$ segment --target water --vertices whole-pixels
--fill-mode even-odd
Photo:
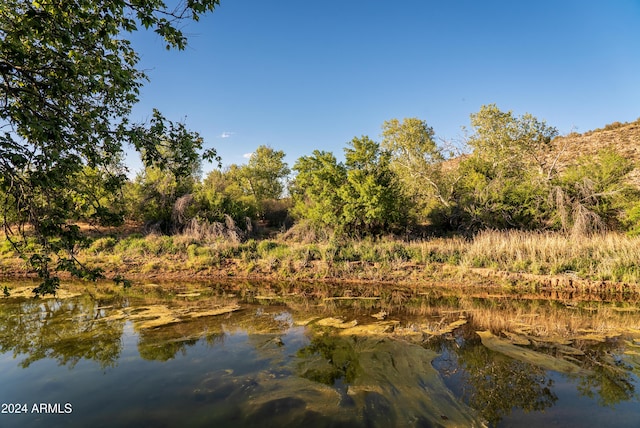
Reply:
[[[0,300],[0,427],[135,427],[368,426],[520,426],[537,427],[640,426],[640,401],[637,390],[640,371],[640,314],[637,302],[589,300],[599,296],[500,296],[467,290],[433,291],[421,294],[401,288],[312,285],[257,286],[246,282],[222,286],[201,284],[140,287],[127,292],[115,292],[107,286],[69,286],[65,298],[38,300],[21,297],[22,284],[11,284],[12,297]]]

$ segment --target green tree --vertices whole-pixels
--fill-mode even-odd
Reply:
[[[136,176],[131,188],[131,215],[133,219],[144,222],[147,227],[166,233],[170,233],[174,231],[173,213],[174,207],[178,199],[193,192],[194,182],[192,178],[179,178],[169,171],[150,166],[146,168]]]
[[[467,143],[473,150],[473,156],[482,161],[488,176],[508,176],[517,175],[523,168],[528,169],[535,168],[542,174],[548,177],[552,170],[553,163],[547,155],[550,151],[552,139],[558,135],[557,129],[549,126],[528,113],[515,117],[511,111],[501,112],[495,104],[482,106],[479,112],[471,115],[471,124],[474,131]]]
[[[32,1],[28,0],[5,0],[0,9],[0,128],[4,131],[0,135],[0,191],[10,197],[4,199],[13,205],[2,209],[17,214],[19,224],[30,223],[40,243],[41,251],[28,255],[17,234],[11,234],[6,215],[2,216],[5,228],[15,245],[25,256],[43,281],[35,293],[55,292],[60,281],[51,273],[52,268],[69,270],[84,277],[96,277],[99,273],[80,264],[73,254],[81,237],[76,227],[67,222],[74,215],[72,202],[64,190],[73,188],[76,177],[85,167],[102,168],[122,153],[123,144],[129,143],[144,152],[145,160],[163,164],[156,137],[163,126],[161,117],[149,128],[130,124],[127,118],[137,99],[139,90],[147,76],[137,67],[138,56],[125,36],[140,26],[154,29],[167,43],[167,48],[185,49],[186,38],[179,25],[186,19],[198,20],[199,16],[214,9],[220,0],[189,0],[170,10],[161,0],[140,0],[135,2],[75,0]],[[206,154],[215,158],[215,151]]]
[[[408,218],[407,203],[404,199],[399,180],[390,167],[390,152],[381,149],[379,144],[365,136],[358,138],[354,138],[345,149],[345,162],[347,169],[347,182],[339,188],[339,193],[344,203],[342,211],[342,221],[348,232],[355,234],[379,234],[386,231],[393,231],[406,224]]]
[[[155,111],[149,129],[140,131],[144,138],[150,138],[157,142],[150,150],[145,149],[140,152],[146,168],[138,174],[132,187],[132,217],[166,233],[175,232],[183,226],[189,216],[186,212],[192,200],[195,187],[200,181],[202,161],[199,152],[203,142],[198,133],[187,130],[184,124],[167,121],[159,112]],[[207,160],[212,156],[205,156]]]
[[[258,147],[251,156],[247,165],[241,168],[243,177],[250,192],[255,199],[256,205],[258,209],[259,216],[264,219],[269,215],[267,208],[282,197],[286,178],[291,172],[286,162],[284,162],[285,153],[281,150],[277,151],[270,147],[262,145]]]
[[[360,138],[354,138],[345,149],[345,164],[339,163],[332,153],[314,151],[312,156],[301,157],[293,167],[297,174],[291,186],[291,191],[294,203],[293,211],[296,216],[306,219],[316,226],[332,228],[338,232],[356,235],[378,234],[394,230],[407,222],[407,204],[402,193],[399,181],[390,167],[390,152],[381,149],[379,144],[364,136]]]
[[[118,226],[123,224],[126,211],[122,188],[123,183],[126,179],[125,170],[120,160],[115,160],[111,167],[98,167],[92,168],[86,165],[74,178],[74,188],[70,190],[72,199],[74,203],[73,211],[76,219],[86,221],[95,226]]]
[[[638,203],[640,196],[638,189],[631,186],[626,180],[628,173],[633,170],[633,162],[614,151],[606,150],[598,153],[594,156],[582,156],[576,159],[575,163],[557,174],[552,181],[551,197],[553,208],[551,221],[554,226],[564,231],[579,235],[591,233],[595,231],[617,229],[625,226],[634,228],[633,207]]]
[[[471,115],[471,122],[474,132],[468,142],[473,152],[460,162],[461,179],[456,186],[456,206],[461,226],[471,231],[486,227],[531,229],[548,228],[579,235],[625,227],[632,229],[636,223],[634,207],[639,198],[638,191],[628,184],[627,175],[633,168],[633,163],[614,151],[602,151],[594,155],[577,157],[570,163],[560,164],[556,163],[564,148],[551,143],[557,133],[556,129],[528,114],[517,117],[510,112],[502,112],[495,105],[483,106],[478,113]]]
[[[549,180],[554,170],[554,165],[548,155],[551,149],[551,141],[557,134],[557,130],[527,113],[517,118],[512,112],[502,112],[494,104],[481,107],[479,112],[471,115],[471,124],[474,131],[467,143],[474,151],[460,163],[461,180],[456,185],[456,203],[458,219],[462,227],[473,230],[486,227],[509,228],[534,228],[544,226],[547,219]]]
[[[267,146],[262,145],[257,148],[255,152],[251,154],[248,164],[245,169],[249,187],[258,202],[268,199],[279,199],[282,195],[284,188],[283,180],[289,175],[290,169],[284,160],[285,154],[283,151],[277,151]]]
[[[231,216],[237,223],[244,224],[247,217],[253,219],[259,218],[268,221],[274,218],[273,207],[277,207],[283,194],[285,180],[291,171],[284,160],[285,153],[266,146],[260,146],[251,155],[247,165],[232,165],[223,171],[212,171],[198,188],[196,198],[202,209],[202,215],[210,221],[223,221],[225,215]]]
[[[5,190],[5,183],[0,183],[0,206],[3,206],[2,213],[2,221],[6,232],[10,225],[16,223],[18,220],[18,214],[16,211],[16,204],[14,199],[11,193]],[[0,182],[4,182],[5,178],[0,176]]]
[[[243,184],[244,177],[243,176],[242,168],[234,164],[223,170],[214,170],[209,173],[198,187],[195,193],[196,198],[200,207],[200,215],[210,221],[220,222],[224,221],[225,215],[229,215],[237,224],[243,224],[245,218],[254,218],[257,216],[258,208],[254,197]]]
[[[323,227],[337,227],[341,222],[343,202],[337,190],[345,183],[347,176],[346,168],[342,163],[338,163],[334,155],[329,152],[314,150],[311,156],[304,156],[298,159],[292,169],[297,173],[290,188],[294,204],[292,210],[294,215],[299,218],[306,219],[316,226]]]
[[[416,209],[419,218],[433,217],[436,211],[448,210],[452,204],[453,189],[460,178],[454,171],[447,171],[443,169],[444,162],[447,158],[442,147],[437,145],[433,128],[429,127],[425,121],[415,118],[406,118],[401,122],[397,119],[392,119],[383,123],[383,139],[381,145],[383,149],[388,150],[391,154],[390,166],[400,179],[403,189]]]

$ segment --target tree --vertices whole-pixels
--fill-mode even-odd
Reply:
[[[634,164],[610,148],[588,156],[577,156],[571,161],[557,162],[565,147],[551,143],[558,133],[556,129],[528,114],[517,117],[510,112],[502,112],[495,105],[483,106],[479,112],[470,116],[474,132],[467,143],[474,150],[460,162],[461,179],[456,186],[455,201],[461,227],[471,231],[483,228],[553,229],[576,235],[589,234],[598,231],[626,228],[633,229],[637,224],[637,212],[634,208],[639,198],[639,191],[628,183],[628,175]]]
[[[313,224],[320,227],[337,227],[341,222],[342,208],[344,203],[338,193],[338,189],[345,183],[347,176],[346,168],[342,163],[338,163],[334,155],[329,152],[314,150],[311,156],[303,156],[296,161],[293,170],[297,173],[291,185],[290,191],[294,202],[293,213],[297,217],[309,220]]]
[[[285,153],[266,146],[259,146],[251,156],[247,165],[231,165],[223,171],[212,171],[198,188],[196,198],[201,206],[203,216],[210,221],[223,221],[225,215],[229,215],[238,223],[244,224],[247,217],[253,219],[257,217],[268,222],[278,217],[277,207],[282,205],[280,201],[284,188],[284,181],[291,171],[284,160]]]
[[[69,190],[74,203],[72,210],[75,215],[75,219],[85,221],[94,226],[118,226],[123,224],[126,211],[122,188],[122,182],[126,179],[125,170],[120,160],[115,159],[111,168],[97,167],[93,168],[86,166],[73,178],[74,188]]]
[[[257,148],[255,152],[251,154],[248,164],[241,168],[243,176],[246,181],[248,188],[255,199],[258,210],[260,216],[264,218],[266,213],[266,202],[281,199],[284,188],[284,181],[291,172],[286,162],[284,162],[285,153],[281,150],[277,151],[270,147],[262,145]]]
[[[139,27],[151,28],[167,42],[167,48],[185,49],[187,39],[178,24],[186,19],[197,20],[202,14],[213,10],[220,0],[189,0],[170,10],[161,0],[138,0],[134,2],[78,0],[5,0],[0,11],[0,169],[0,190],[13,205],[2,209],[16,214],[20,225],[30,224],[40,244],[40,251],[27,255],[18,234],[4,216],[3,224],[6,234],[43,281],[35,293],[55,293],[60,281],[51,272],[52,268],[68,270],[81,277],[96,278],[101,274],[80,264],[73,254],[81,238],[78,228],[67,222],[73,215],[73,206],[63,191],[74,187],[73,180],[84,167],[101,168],[123,152],[123,144],[129,143],[144,153],[145,160],[163,165],[157,137],[165,126],[161,115],[153,116],[158,120],[149,128],[130,124],[128,118],[146,75],[137,67],[138,57],[125,35]],[[205,154],[211,158],[215,157],[214,151]],[[191,147],[199,150],[201,142]]]
[[[551,149],[551,140],[558,134],[556,129],[528,114],[516,117],[510,112],[502,112],[495,105],[481,106],[480,112],[471,115],[471,124],[474,131],[467,143],[474,151],[459,164],[462,178],[456,185],[456,203],[459,220],[464,228],[472,230],[485,227],[530,229],[545,226],[547,218],[549,177],[553,174],[554,165],[547,156]]]
[[[255,152],[251,154],[246,170],[246,175],[251,191],[258,201],[269,199],[277,199],[281,197],[284,189],[283,180],[289,175],[290,170],[287,164],[283,160],[286,154],[282,151],[277,151],[267,146],[262,145],[257,148]]]
[[[628,213],[639,200],[639,191],[626,181],[628,175],[633,169],[633,162],[612,150],[604,150],[599,152],[594,156],[582,156],[576,159],[575,163],[557,174],[551,182],[550,197],[553,209],[551,213],[551,221],[553,226],[574,235],[583,235],[598,231],[617,228],[626,223],[626,227],[633,226],[633,213]]]
[[[451,207],[453,189],[460,177],[450,171],[446,174],[442,167],[446,158],[443,149],[436,144],[434,130],[425,121],[415,118],[406,118],[401,122],[397,119],[392,119],[383,123],[383,139],[381,145],[383,149],[388,150],[391,154],[390,166],[402,183],[402,187],[416,208],[418,217],[433,216],[435,209],[445,210]]]
[[[166,233],[174,232],[184,225],[186,219],[184,211],[188,208],[185,203],[181,204],[177,201],[187,202],[191,199],[196,185],[200,181],[202,161],[198,151],[204,142],[198,133],[187,130],[184,124],[167,121],[158,111],[154,111],[154,116],[151,120],[149,129],[136,129],[143,137],[155,141],[155,145],[149,143],[141,152],[143,163],[147,165],[143,172],[137,175],[132,192],[133,217]]]
[[[390,152],[381,149],[379,144],[365,136],[354,138],[345,149],[345,163],[347,167],[347,182],[340,188],[339,193],[344,202],[342,212],[343,222],[347,231],[355,235],[377,234],[394,230],[406,224],[408,219],[407,202],[404,198],[400,183],[390,166]]]
[[[523,168],[527,169],[536,168],[541,175],[550,176],[553,164],[546,155],[550,152],[552,139],[558,135],[557,129],[547,125],[545,121],[540,121],[528,112],[516,118],[511,111],[501,112],[495,104],[482,106],[479,112],[471,115],[471,124],[474,131],[467,144],[474,150],[472,155],[482,162],[486,172],[491,176],[508,176],[517,175]]]
[[[175,225],[172,218],[175,205],[178,199],[193,192],[194,182],[191,178],[178,177],[169,171],[150,166],[145,169],[137,175],[131,187],[130,199],[131,217],[137,221],[144,222],[149,229],[167,233],[174,232]]]
[[[314,151],[312,156],[301,157],[293,167],[297,174],[290,188],[294,202],[293,214],[310,221],[315,226],[333,228],[338,232],[356,235],[378,234],[394,230],[407,222],[407,204],[402,194],[399,181],[390,167],[390,152],[379,149],[381,145],[364,136],[359,138],[354,138],[345,149],[345,164],[338,163],[333,153]]]
[[[195,196],[200,208],[199,214],[211,222],[223,222],[225,219],[225,215],[229,215],[237,224],[243,224],[246,217],[253,218],[257,215],[258,210],[255,199],[243,185],[243,177],[242,168],[234,164],[223,170],[214,170],[209,173],[201,184],[197,188]]]

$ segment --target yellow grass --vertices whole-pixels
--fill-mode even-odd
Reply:
[[[550,232],[498,231],[482,231],[473,238],[453,237],[407,241],[388,236],[380,239],[328,240],[316,242],[296,242],[282,236],[271,239],[234,242],[217,239],[200,241],[182,236],[135,235],[121,238],[96,238],[91,246],[80,251],[78,258],[88,265],[101,267],[108,273],[121,274],[141,278],[155,278],[168,275],[174,278],[197,276],[201,278],[226,276],[294,280],[352,280],[407,283],[420,283],[443,280],[466,281],[479,275],[478,268],[483,271],[548,276],[640,285],[640,237],[631,237],[617,233],[606,233],[578,238]],[[24,265],[9,245],[0,245],[0,275],[19,275],[24,272]]]

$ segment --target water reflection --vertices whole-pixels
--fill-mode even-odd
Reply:
[[[590,369],[591,375],[582,377],[578,381],[577,389],[584,396],[597,399],[599,405],[612,407],[621,402],[638,398],[636,391],[636,383],[638,371],[638,361],[627,361],[623,347],[614,345],[602,352],[590,351],[584,365]]]
[[[458,332],[454,346],[448,341],[443,342],[438,348],[442,355],[433,363],[447,380],[448,385],[458,389],[457,393],[474,408],[478,409],[485,420],[495,425],[505,416],[510,414],[513,408],[519,408],[526,412],[542,411],[554,405],[558,399],[557,395],[553,392],[554,382],[543,368],[507,357],[481,346],[479,339],[471,337],[473,333],[467,327],[466,332]]]
[[[362,374],[363,370],[359,362],[358,355],[352,343],[338,336],[323,334],[312,338],[311,343],[305,347],[300,349],[297,354],[302,361],[298,364],[298,374],[302,377],[313,381],[332,386],[339,382],[351,384]]]
[[[24,358],[20,363],[21,367],[26,368],[36,361],[46,358],[56,360],[59,364],[73,367],[78,361],[85,359],[97,362],[101,368],[115,366],[119,357],[122,346],[121,339],[124,324],[123,320],[102,321],[109,309],[87,295],[78,298],[61,300],[29,300],[11,304],[0,304],[0,353],[12,352],[15,356],[24,354]]]
[[[214,423],[251,426],[255,424],[329,426],[480,426],[483,421],[494,427],[519,418],[531,426],[545,426],[542,415],[553,413],[556,421],[575,423],[575,413],[561,410],[577,402],[587,422],[594,410],[624,425],[625,421],[640,420],[640,408],[637,387],[640,370],[640,320],[636,302],[596,302],[572,297],[566,301],[536,299],[532,296],[509,297],[457,290],[421,293],[384,286],[366,288],[323,285],[315,288],[308,284],[259,286],[239,283],[226,286],[142,290],[124,295],[88,295],[52,300],[0,299],[0,353],[19,356],[18,366],[27,370],[35,361],[46,360],[70,368],[85,360],[100,369],[110,368],[127,379],[129,370],[140,371],[140,367],[120,366],[127,343],[132,342],[138,360],[159,364],[131,392],[123,406],[137,407],[139,397],[162,394],[162,421],[172,417],[182,424],[186,417],[194,427]],[[130,423],[149,423],[147,416],[122,408]],[[3,358],[1,370],[9,369],[12,361]],[[30,388],[19,384],[20,374],[11,388]],[[173,376],[180,380],[169,385],[166,379]],[[173,373],[162,368],[171,362]],[[109,375],[96,381],[108,382]]]

